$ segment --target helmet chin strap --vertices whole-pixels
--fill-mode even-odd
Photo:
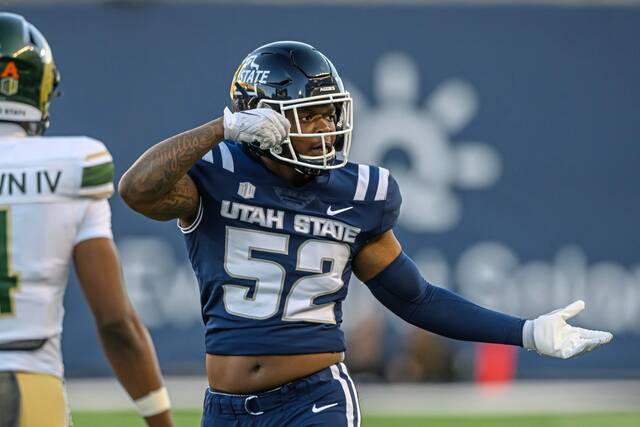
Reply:
[[[29,136],[38,136],[43,135],[49,126],[49,119],[36,122],[16,122],[23,127]]]
[[[49,121],[48,119],[37,122],[32,122],[28,124],[27,132],[29,135],[36,136],[43,135],[48,128],[49,126]]]

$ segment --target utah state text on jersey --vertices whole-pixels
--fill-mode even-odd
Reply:
[[[307,215],[296,214],[293,221],[295,232],[321,237],[326,237],[349,243],[355,243],[356,238],[360,232],[360,228],[352,226],[336,220]],[[285,214],[284,210],[265,209],[259,206],[254,206],[242,203],[223,200],[221,206],[220,215],[226,218],[239,220],[251,224],[257,224],[262,227],[282,230],[284,227],[284,220]]]

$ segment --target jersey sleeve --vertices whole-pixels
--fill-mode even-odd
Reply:
[[[81,176],[79,182],[78,196],[99,199],[107,199],[113,194],[114,190],[113,180],[114,178],[114,167],[113,158],[103,143],[91,138],[84,138],[80,155],[80,160]]]
[[[87,206],[78,228],[74,242],[75,245],[83,241],[95,238],[113,238],[111,224],[111,211],[109,203],[105,198],[100,200],[93,200],[87,201]]]
[[[389,174],[385,201],[378,234],[381,234],[393,228],[397,223],[400,211],[400,207],[402,203],[402,198],[398,184],[394,177]]]
[[[235,146],[234,142],[221,141],[201,158],[203,159],[196,162],[188,172],[188,174],[193,180],[198,188],[200,194],[206,193],[206,188],[205,181],[209,181],[212,179],[216,179],[223,174],[234,174],[236,167],[234,157],[230,148]]]
[[[183,226],[179,217],[177,220],[177,225],[180,231],[184,234],[189,234],[196,230],[202,220],[204,211],[202,197],[200,197],[199,201],[198,210],[195,218],[193,222],[187,226]]]
[[[199,160],[187,171],[187,175],[192,179],[197,188],[199,193],[201,196],[206,193],[206,189],[204,183],[207,178],[207,169],[211,166],[204,160]]]
[[[181,224],[180,219],[177,220],[177,225],[180,231],[184,234],[189,234],[196,230],[200,224],[204,215],[204,211],[211,205],[211,195],[205,183],[213,178],[215,180],[217,174],[224,170],[233,173],[234,169],[234,165],[233,158],[225,141],[222,141],[208,152],[190,168],[187,174],[193,181],[197,188],[200,195],[198,210],[196,217],[192,223],[185,227]]]

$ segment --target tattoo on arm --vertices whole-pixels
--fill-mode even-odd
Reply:
[[[182,218],[188,221],[197,213],[199,202],[199,194],[196,185],[189,176],[186,175],[181,178],[169,192],[162,196],[155,202],[147,204],[142,204],[137,207],[138,211],[146,216],[157,220],[164,221],[176,218]]]
[[[134,209],[146,215],[156,219],[166,219],[191,216],[197,210],[198,202],[198,192],[192,180],[186,176],[187,171],[207,152],[215,145],[223,140],[224,132],[221,118],[167,139],[155,145],[145,152],[130,168],[124,175],[120,181],[119,190],[124,200]]]

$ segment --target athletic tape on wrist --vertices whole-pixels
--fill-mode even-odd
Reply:
[[[532,350],[536,350],[535,342],[534,337],[534,325],[532,320],[528,320],[524,322],[522,334],[523,334],[523,347],[527,350],[531,351]]]
[[[156,415],[170,409],[171,406],[169,396],[166,386],[154,391],[134,401],[134,403],[139,413],[144,417]]]

